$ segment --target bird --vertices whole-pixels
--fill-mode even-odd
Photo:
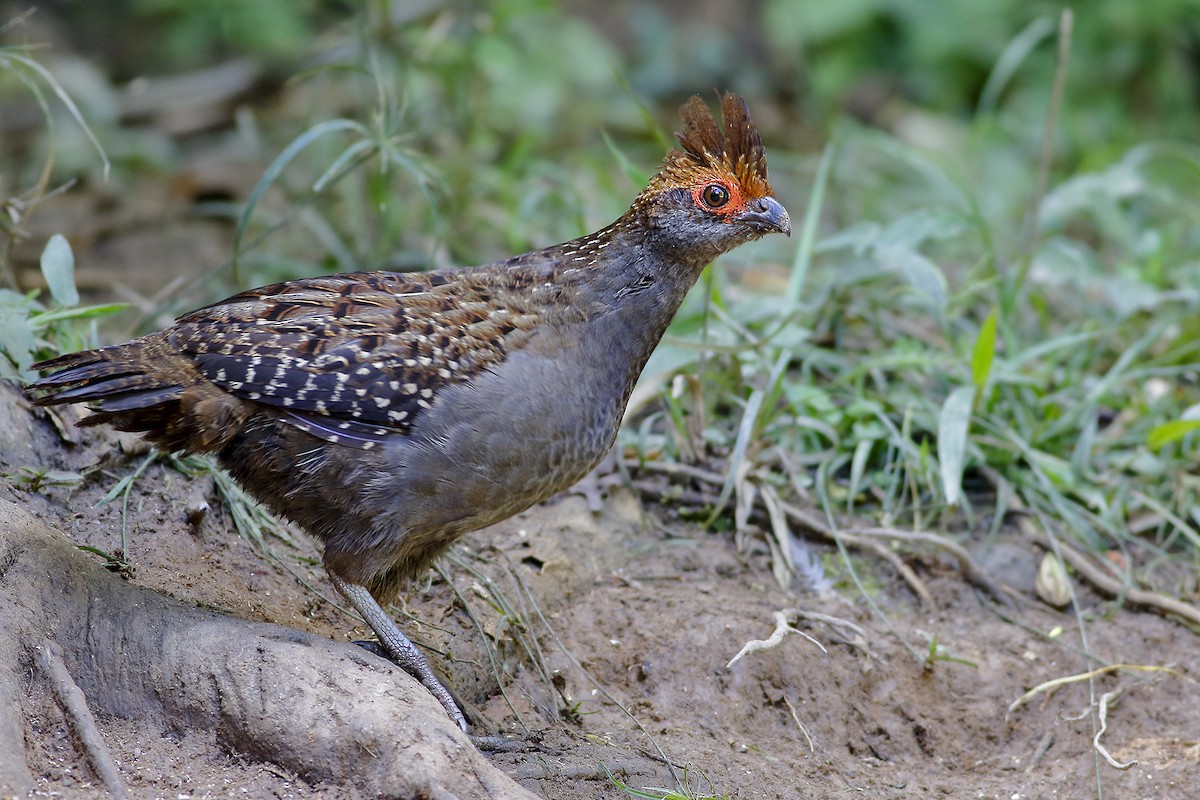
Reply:
[[[378,636],[379,648],[429,690],[463,731],[468,725],[453,696],[383,607],[462,535],[501,521],[577,483],[596,467],[612,446],[635,383],[674,315],[706,265],[725,252],[771,233],[791,234],[790,218],[768,183],[765,151],[744,99],[728,91],[720,98],[721,124],[703,99],[694,95],[681,108],[677,144],[625,213],[605,228],[573,240],[480,266],[408,273],[371,271],[290,280],[246,291],[183,315],[172,326],[124,343],[62,355],[33,365],[44,375],[27,387],[38,406],[87,402],[93,412],[81,421],[140,433],[164,453],[211,454],[235,481],[276,515],[289,520],[323,543],[323,564],[332,583]]]

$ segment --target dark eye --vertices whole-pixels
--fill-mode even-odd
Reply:
[[[714,209],[722,207],[730,201],[730,192],[724,185],[717,183],[713,183],[704,187],[701,194],[701,198],[707,206]]]

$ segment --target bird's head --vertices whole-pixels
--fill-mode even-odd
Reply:
[[[670,151],[658,172],[630,209],[650,230],[650,238],[687,262],[701,265],[742,244],[772,232],[792,233],[788,213],[775,198],[768,182],[765,152],[744,100],[728,92],[722,98],[723,131],[702,99],[695,95],[680,109],[684,128],[676,134],[681,147]]]

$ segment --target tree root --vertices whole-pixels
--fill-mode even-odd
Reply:
[[[0,499],[0,629],[6,632],[0,644],[0,796],[23,793],[34,785],[22,748],[23,702],[30,702],[29,673],[42,672],[64,687],[68,717],[76,721],[108,716],[138,720],[165,733],[201,729],[212,730],[223,747],[244,757],[274,763],[310,781],[331,782],[367,796],[450,798],[529,798],[533,797],[491,764],[473,746],[423,687],[399,669],[352,646],[271,624],[246,622],[185,605],[129,584],[92,563],[64,539],[15,504]],[[115,795],[121,779],[115,766],[88,743],[97,727],[83,722],[79,735],[101,779]],[[48,659],[44,669],[32,669],[39,660]]]
[[[72,677],[65,664],[63,650],[60,645],[47,639],[40,644],[40,666],[52,689],[54,696],[67,714],[77,737],[83,746],[93,767],[111,797],[122,800],[128,797],[128,792],[90,711],[85,696]]]

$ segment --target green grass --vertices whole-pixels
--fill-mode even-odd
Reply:
[[[640,800],[728,800],[732,795],[716,793],[710,781],[702,773],[696,784],[701,780],[706,784],[706,788],[701,788],[697,785],[693,785],[694,781],[687,768],[682,769],[682,777],[678,786],[673,789],[654,787],[635,788],[625,783],[602,765],[611,783],[630,797]]]
[[[1093,550],[1116,548],[1132,551],[1135,563],[1148,564],[1179,544],[1194,558],[1200,512],[1192,470],[1195,450],[1195,376],[1200,354],[1194,312],[1200,242],[1182,232],[1196,209],[1188,185],[1198,177],[1196,153],[1180,145],[1155,155],[1176,167],[1156,174],[1147,148],[1137,148],[1104,172],[1075,176],[1049,189],[1039,243],[1029,256],[1030,267],[1005,304],[1003,272],[1021,253],[1006,251],[1022,221],[1012,214],[983,218],[976,211],[985,203],[1020,209],[1020,200],[980,196],[994,190],[954,183],[953,171],[985,169],[986,163],[947,163],[872,132],[847,129],[828,192],[845,202],[856,185],[880,188],[870,169],[883,152],[903,155],[922,169],[886,188],[895,195],[939,193],[935,202],[891,220],[858,220],[818,241],[805,295],[795,310],[766,298],[748,298],[717,271],[713,303],[736,321],[708,313],[706,339],[722,348],[706,361],[710,428],[703,434],[710,453],[769,486],[820,490],[840,512],[937,530],[975,529],[1005,496],[1046,513],[1069,536]],[[705,309],[696,303],[675,328],[696,327]],[[819,469],[778,469],[779,464],[799,464],[820,453]],[[670,436],[655,440],[671,458],[681,457]]]
[[[51,297],[40,301],[38,291],[19,292],[11,260],[16,243],[29,236],[25,228],[39,204],[70,188],[71,181],[53,190],[48,189],[54,157],[57,126],[52,100],[64,109],[89,142],[94,145],[105,174],[109,167],[106,153],[69,94],[49,70],[30,54],[30,48],[18,46],[0,46],[0,86],[13,81],[20,91],[35,101],[45,126],[46,154],[30,186],[20,191],[0,179],[0,378],[15,382],[28,382],[37,377],[29,368],[38,358],[82,348],[97,339],[94,321],[123,309],[118,303],[81,308],[74,278],[74,256],[67,240],[61,235],[52,236],[45,244],[39,264]],[[29,12],[0,26],[0,36],[28,16]]]
[[[1007,509],[1041,514],[1054,531],[1093,551],[1118,548],[1143,568],[1159,563],[1176,547],[1194,562],[1200,513],[1193,470],[1199,412],[1194,392],[1200,353],[1194,310],[1200,269],[1194,186],[1200,175],[1200,149],[1185,143],[1137,144],[1102,168],[1051,180],[1050,161],[1029,146],[1035,139],[1021,128],[1043,128],[1047,142],[1056,133],[1047,118],[1020,119],[1000,107],[961,126],[944,119],[945,139],[961,146],[935,152],[857,125],[842,125],[815,172],[807,216],[828,221],[811,248],[806,225],[787,289],[779,298],[749,296],[718,269],[710,298],[687,307],[672,332],[701,330],[712,354],[707,360],[674,352],[675,362],[706,369],[706,407],[690,411],[710,424],[701,436],[709,458],[727,476],[713,506],[729,504],[730,490],[766,499],[773,490],[825,498],[831,512],[867,516],[883,524],[964,534],[997,530]],[[626,443],[669,459],[695,458],[695,446],[680,447],[685,415],[670,398],[667,425],[643,425]],[[765,501],[762,510],[780,536],[778,516]],[[1058,101],[1069,118],[1073,99],[1069,90]]]

